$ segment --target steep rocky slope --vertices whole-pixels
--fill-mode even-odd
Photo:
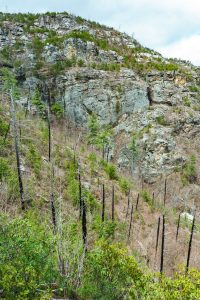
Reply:
[[[129,169],[132,165],[132,173],[135,179],[142,178],[148,183],[155,183],[162,175],[167,176],[176,171],[183,172],[184,166],[189,163],[192,155],[199,161],[198,148],[200,97],[199,69],[187,62],[163,58],[160,54],[142,46],[132,37],[101,25],[66,13],[59,14],[48,13],[43,15],[17,15],[1,14],[0,44],[1,54],[1,64],[14,68],[24,93],[21,103],[27,104],[35,90],[39,90],[45,102],[48,98],[48,89],[51,93],[51,103],[57,103],[64,109],[66,118],[81,126],[86,127],[89,115],[96,114],[102,125],[111,125],[114,129],[113,142],[109,157],[115,161],[120,168]],[[129,146],[133,135],[139,155],[133,159]],[[194,183],[198,181],[197,173],[190,181]]]

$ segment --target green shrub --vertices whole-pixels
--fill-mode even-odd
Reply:
[[[164,116],[160,116],[156,117],[156,120],[157,124],[164,126],[167,126],[168,124],[168,122],[166,120]]]
[[[183,185],[187,185],[188,183],[192,183],[196,182],[197,177],[196,168],[196,158],[193,154],[185,164],[182,169],[181,173],[181,177]]]
[[[119,180],[119,185],[122,191],[126,194],[128,194],[129,191],[131,186],[130,182],[124,178],[121,177]]]
[[[118,178],[117,170],[115,165],[110,163],[104,163],[103,168],[106,173],[109,177],[110,180],[118,180],[119,176]]]
[[[7,178],[10,174],[10,167],[8,161],[4,158],[0,158],[0,181],[2,181],[2,180]]]
[[[140,194],[144,201],[150,205],[151,207],[153,204],[153,200],[149,193],[147,192],[149,191],[144,190],[140,192]]]
[[[28,148],[29,148],[28,151],[26,158],[28,164],[33,168],[34,172],[37,177],[40,177],[40,174],[42,166],[42,161],[41,156],[38,151],[36,147],[33,143],[30,142]]]
[[[43,285],[45,285],[47,290],[49,285],[55,280],[58,275],[56,268],[56,252],[54,239],[50,232],[46,230],[46,228],[37,221],[36,216],[34,218],[26,217],[13,219],[11,222],[5,217],[1,215],[0,218],[0,250],[1,254],[0,259],[0,290],[3,291],[3,298],[8,299],[39,299],[44,292],[43,289]]]
[[[54,103],[51,107],[51,109],[52,113],[56,115],[56,117],[61,118],[63,116],[64,112],[64,110],[62,106],[58,103]]]

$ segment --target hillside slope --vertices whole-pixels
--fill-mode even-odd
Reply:
[[[70,296],[74,299],[138,299],[199,299],[198,284],[199,272],[195,270],[186,278],[183,272],[157,285],[157,275],[149,273],[160,270],[161,238],[160,233],[157,254],[155,250],[158,219],[165,215],[166,229],[165,236],[164,273],[172,276],[180,264],[185,265],[192,222],[182,217],[177,242],[176,237],[178,217],[181,212],[196,213],[196,223],[193,239],[190,266],[200,269],[198,252],[199,238],[199,142],[198,138],[200,126],[199,110],[200,92],[199,69],[186,62],[165,59],[158,53],[143,47],[134,39],[113,29],[67,14],[48,13],[44,15],[16,15],[0,14],[1,100],[0,123],[1,145],[0,171],[1,191],[1,210],[5,213],[1,216],[0,229],[4,233],[0,239],[1,252],[9,252],[0,261],[2,268],[0,286],[0,292],[5,299],[40,297],[44,284],[46,299],[51,299],[52,295]],[[21,212],[20,205],[21,194],[19,189],[15,147],[16,132],[20,153],[20,167],[23,183],[26,212]],[[16,131],[13,125],[12,97],[16,99]],[[105,204],[104,221],[102,216],[103,202],[103,185],[105,193]],[[182,281],[181,297],[175,293]],[[13,251],[16,246],[21,256],[21,261]],[[84,246],[84,233],[85,225],[87,230],[87,241]],[[80,200],[85,202],[86,212],[80,205]],[[15,277],[16,269],[20,269],[19,278]],[[45,254],[50,259],[44,264]],[[13,236],[13,228],[17,228],[17,233]],[[45,235],[48,242],[43,244]],[[10,239],[11,247],[6,247]],[[86,213],[86,222],[82,217]],[[128,252],[122,249],[126,245]],[[25,254],[30,251],[30,258]]]

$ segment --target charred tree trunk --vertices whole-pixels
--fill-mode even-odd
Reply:
[[[164,193],[164,207],[166,203],[166,199],[167,187],[167,179],[165,179]]]
[[[139,199],[140,197],[139,192],[137,197],[136,204],[136,212],[138,209]]]
[[[57,226],[56,221],[56,212],[55,205],[54,190],[54,167],[52,163],[51,166],[51,193],[50,197],[51,205],[52,221],[54,228],[55,233],[56,231]]]
[[[163,270],[164,258],[164,251],[165,235],[165,217],[163,214],[163,223],[162,232],[162,236],[161,251],[161,255],[160,270],[160,274],[163,274]]]
[[[179,214],[177,226],[176,235],[176,242],[178,239],[179,230],[180,224],[180,220],[181,214]]]
[[[187,274],[189,266],[190,260],[191,251],[192,243],[193,236],[195,224],[195,215],[193,219],[191,231],[189,244],[188,251],[187,259],[186,268],[186,272],[185,270],[186,274]]]
[[[128,215],[130,204],[130,191],[129,189],[128,195],[127,208],[126,215],[126,219],[128,216]]]
[[[87,238],[87,227],[86,212],[86,205],[84,199],[82,201],[82,236],[84,248],[86,248]]]
[[[102,222],[104,222],[105,218],[105,188],[103,183],[102,188]]]
[[[12,90],[11,90],[10,94],[11,104],[11,111],[13,130],[14,135],[14,139],[16,158],[18,175],[19,187],[21,202],[21,206],[22,210],[25,210],[25,199],[24,192],[22,175],[21,166],[20,155],[19,146],[18,131],[17,133],[16,117],[15,104],[14,102]]]
[[[132,202],[131,211],[130,220],[128,234],[127,241],[129,241],[131,232],[133,217],[133,204]]]
[[[160,229],[160,216],[158,220],[157,231],[156,242],[155,253],[155,257],[156,257],[158,246],[159,237]]]
[[[79,218],[81,218],[83,210],[82,194],[82,192],[81,179],[80,168],[79,166],[78,170],[78,174],[79,188]]]
[[[114,184],[112,187],[112,213],[111,217],[113,222],[114,222],[115,216],[114,217],[115,206],[114,208],[115,204],[115,193]]]

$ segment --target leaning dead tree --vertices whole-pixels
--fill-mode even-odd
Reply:
[[[130,220],[128,233],[127,242],[129,241],[131,233],[132,226],[133,216],[133,204],[132,202],[131,211]]]
[[[185,269],[186,274],[187,274],[189,267],[191,252],[192,243],[194,230],[195,224],[195,216],[194,214],[192,225],[189,244],[188,251],[187,260],[186,267],[186,271]]]
[[[138,208],[138,207],[140,195],[138,192],[136,203],[136,208],[135,208],[137,212]]]
[[[14,137],[14,141],[16,157],[17,167],[18,177],[19,187],[21,202],[21,206],[22,210],[25,210],[25,200],[23,182],[22,173],[21,168],[22,170],[21,163],[19,145],[19,140],[17,127],[16,118],[15,104],[14,95],[14,87],[11,87],[10,91],[11,109],[11,119],[13,130]]]
[[[155,254],[155,258],[156,257],[158,246],[159,237],[160,229],[160,216],[158,219],[157,231],[156,240]]]
[[[129,188],[128,195],[127,204],[126,217],[127,219],[128,216],[130,204],[130,190]]]
[[[81,177],[80,164],[78,167],[78,174],[79,190],[79,218],[81,218],[83,210],[83,206],[82,195],[82,190]]]
[[[161,254],[160,269],[160,274],[163,274],[163,270],[164,258],[164,251],[165,235],[165,217],[163,214],[163,222],[162,233],[162,237],[161,250]]]

